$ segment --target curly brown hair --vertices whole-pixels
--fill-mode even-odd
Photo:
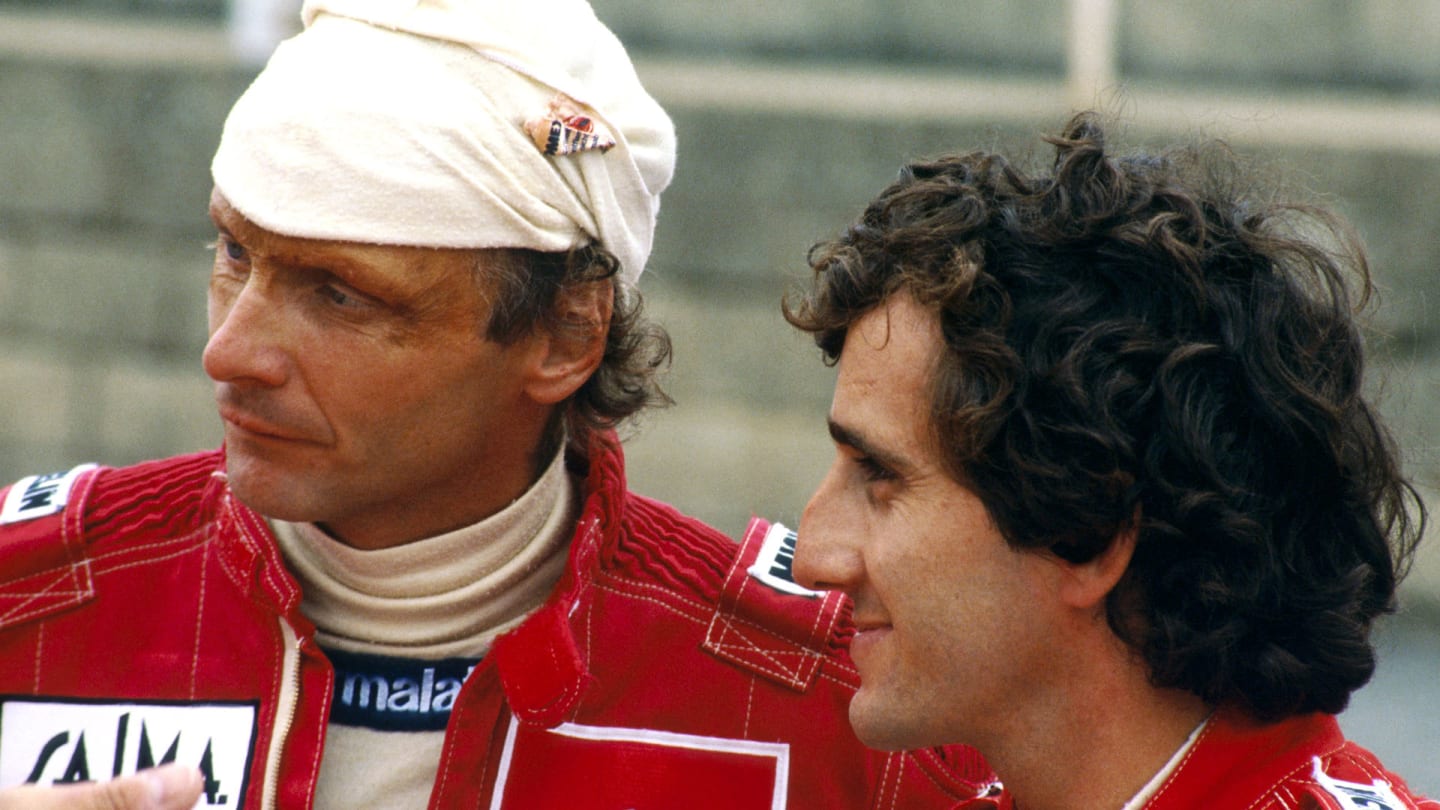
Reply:
[[[615,429],[647,407],[669,405],[672,401],[661,387],[658,379],[670,362],[672,347],[668,332],[643,314],[643,299],[636,289],[624,287],[618,282],[618,258],[596,243],[564,252],[547,252],[513,248],[486,252],[476,270],[494,285],[495,294],[485,336],[502,344],[513,342],[537,329],[590,331],[594,324],[568,322],[557,305],[566,290],[597,282],[609,283],[613,296],[613,308],[600,367],[558,411],[537,454],[537,463],[544,465],[568,436],[571,451],[586,456],[596,433]]]
[[[1236,704],[1264,721],[1310,711],[1339,712],[1375,669],[1368,631],[1375,616],[1388,611],[1425,521],[1424,507],[1400,471],[1397,448],[1362,393],[1363,341],[1354,313],[1371,295],[1364,249],[1348,224],[1319,206],[1271,201],[1245,185],[1253,177],[1220,142],[1119,157],[1109,154],[1099,117],[1082,113],[1051,139],[1055,160],[1050,170],[1030,175],[998,154],[979,152],[908,165],[841,237],[812,247],[813,284],[784,302],[786,319],[814,336],[830,363],[837,360],[850,324],[902,289],[939,316],[945,344],[934,371],[930,423],[950,474],[976,492],[1010,545],[1078,561],[1092,559],[1126,529],[1138,533],[1134,558],[1106,604],[1111,629],[1144,657],[1155,685],[1187,689],[1213,705]]]

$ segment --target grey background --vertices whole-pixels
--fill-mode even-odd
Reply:
[[[1440,3],[1433,0],[1134,0],[1120,3],[1116,40],[1118,82],[1096,92],[1066,85],[1066,3],[1036,0],[596,0],[597,11],[631,47],[642,77],[675,117],[680,141],[679,174],[664,199],[658,245],[642,285],[651,309],[673,332],[677,353],[669,384],[678,406],[648,416],[630,442],[632,484],[736,534],[752,512],[793,524],[829,459],[823,421],[832,378],[813,348],[780,321],[777,300],[787,285],[803,278],[805,247],[841,228],[906,160],[951,149],[994,147],[1038,150],[1038,134],[1056,129],[1077,105],[1097,105],[1118,117],[1121,142],[1137,145],[1205,134],[1225,137],[1244,153],[1276,164],[1352,218],[1366,236],[1383,289],[1372,334],[1378,361],[1372,385],[1427,493],[1440,484],[1440,322],[1433,310],[1440,282]],[[198,356],[204,340],[208,164],[226,110],[257,69],[227,38],[228,7],[218,0],[0,0],[0,480],[94,460],[115,464],[215,445],[220,435]],[[1440,795],[1440,553],[1431,542],[1405,587],[1403,613],[1378,632],[1383,666],[1341,722],[1419,788]]]

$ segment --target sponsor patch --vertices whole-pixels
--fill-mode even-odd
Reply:
[[[1382,780],[1376,780],[1370,784],[1356,783],[1339,780],[1331,777],[1323,771],[1320,759],[1316,756],[1313,760],[1313,776],[1318,785],[1338,801],[1341,807],[1347,810],[1404,810],[1405,806],[1395,794],[1388,783]]]
[[[823,592],[811,590],[797,584],[794,580],[793,565],[798,534],[777,522],[769,527],[755,561],[747,571],[753,578],[771,588],[785,593],[813,598],[824,596]]]
[[[789,744],[713,737],[643,729],[565,723],[550,730],[522,724],[512,717],[489,810],[568,810],[579,807],[632,808],[686,808],[690,810],[784,810],[788,801]]]
[[[445,729],[455,700],[465,679],[478,663],[480,659],[458,658],[438,660],[425,660],[361,654],[325,649],[335,669],[335,696],[332,703],[331,722],[342,725],[363,727],[384,731],[436,731]]]
[[[58,513],[65,507],[72,487],[81,474],[95,468],[95,464],[83,464],[68,471],[27,477],[19,481],[10,489],[0,510],[0,525],[21,522]]]
[[[198,767],[204,775],[204,791],[196,808],[235,808],[243,805],[256,732],[257,704],[253,702],[123,702],[45,697],[0,696],[0,788],[25,784],[54,785],[103,780],[134,773],[145,768],[174,762]]]

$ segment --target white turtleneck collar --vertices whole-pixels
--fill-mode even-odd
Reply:
[[[577,487],[566,471],[562,451],[533,486],[503,510],[475,524],[445,534],[386,549],[359,550],[339,542],[314,525],[270,520],[283,554],[302,587],[302,612],[316,624],[321,645],[350,652],[420,658],[483,657],[495,637],[517,625],[544,601],[562,573],[578,508]]]

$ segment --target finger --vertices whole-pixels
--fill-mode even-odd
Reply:
[[[106,782],[49,787],[25,786],[0,791],[0,810],[190,810],[199,800],[203,787],[203,777],[197,769],[178,765],[166,765]]]

